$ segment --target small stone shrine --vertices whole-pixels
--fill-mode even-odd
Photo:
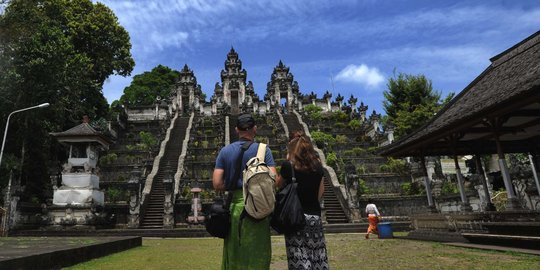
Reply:
[[[50,224],[55,225],[96,225],[101,215],[98,210],[102,209],[104,202],[104,195],[103,191],[99,190],[99,177],[96,173],[98,157],[98,151],[107,149],[112,142],[110,139],[94,129],[89,123],[88,117],[85,116],[81,124],[66,131],[52,134],[59,142],[69,147],[69,157],[67,161],[64,165],[61,177],[63,184],[59,187],[54,187],[53,204],[49,209]]]
[[[186,221],[190,224],[202,224],[204,221],[204,217],[202,211],[202,206],[200,197],[200,193],[202,189],[198,187],[195,187],[191,189],[191,193],[193,194],[192,201],[191,212]]]

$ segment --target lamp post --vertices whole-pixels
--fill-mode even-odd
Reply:
[[[0,167],[1,165],[2,159],[8,130],[10,118],[13,114],[33,109],[47,107],[51,104],[47,103],[43,103],[38,105],[30,107],[25,108],[11,112],[8,116],[6,123],[5,131],[4,133],[2,145],[0,152]],[[2,228],[5,235],[7,235],[6,227],[8,226],[8,222],[10,214],[11,207],[10,206],[11,202],[10,201],[10,193],[12,177],[10,177],[8,182],[8,186],[7,188],[5,204],[7,204],[5,215],[5,217],[3,220],[3,224]]]

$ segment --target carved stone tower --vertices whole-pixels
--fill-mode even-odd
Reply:
[[[286,67],[281,60],[280,60],[277,66],[275,67],[271,76],[271,81],[267,85],[267,93],[266,98],[269,99],[269,103],[273,106],[279,105],[281,99],[286,98],[286,106],[288,110],[294,107],[298,102],[298,98],[299,90],[298,83],[294,81],[294,77],[289,71],[289,67]]]
[[[225,62],[225,68],[221,72],[221,78],[222,84],[221,88],[223,92],[223,102],[229,105],[231,110],[231,114],[238,114],[240,111],[240,109],[246,98],[246,82],[247,74],[246,70],[242,68],[242,63],[233,47],[230,51],[227,55],[227,59]],[[219,84],[215,86],[218,88]]]
[[[185,65],[181,71],[175,86],[176,87],[175,92],[176,96],[175,99],[176,105],[178,109],[181,113],[186,113],[192,110],[198,110],[200,107],[200,101],[202,94],[201,86],[197,82],[196,78],[194,75],[193,71],[189,69],[187,65]]]

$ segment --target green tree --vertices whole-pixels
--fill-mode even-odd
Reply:
[[[388,117],[386,121],[393,123],[396,127],[394,136],[399,137],[409,133],[428,122],[439,109],[453,97],[453,93],[449,94],[443,102],[440,92],[433,90],[431,81],[423,75],[412,75],[400,73],[396,76],[390,78],[387,84],[388,90],[383,92],[385,99],[383,106]]]
[[[304,111],[305,111],[307,115],[309,120],[313,122],[317,122],[321,120],[322,118],[322,108],[318,106],[311,104],[307,104],[309,105],[304,106]]]
[[[134,76],[131,85],[124,89],[124,93],[120,99],[121,104],[134,105],[152,105],[156,100],[157,96],[163,98],[169,96],[179,75],[179,71],[173,70],[168,67],[162,65],[158,65],[149,72],[145,72],[141,74]]]
[[[113,74],[125,76],[130,74],[134,65],[130,52],[131,46],[128,33],[120,26],[116,17],[110,9],[100,3],[94,3],[90,0],[13,0],[8,2],[0,16],[0,93],[3,97],[0,106],[1,121],[5,121],[8,113],[14,110],[47,102],[52,105],[47,109],[30,111],[16,116],[10,124],[9,144],[5,151],[14,155],[21,160],[20,176],[22,183],[27,185],[26,191],[42,199],[43,185],[48,182],[48,168],[62,150],[48,134],[53,131],[57,132],[74,126],[85,114],[95,120],[108,114],[108,104],[102,93],[102,87],[107,77]],[[0,170],[0,180],[5,181],[8,169],[3,166]]]

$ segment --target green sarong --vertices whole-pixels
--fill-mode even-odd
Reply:
[[[228,236],[224,241],[222,266],[222,270],[229,270],[233,269],[246,270],[262,270],[269,269],[271,257],[271,248],[270,233],[269,218],[259,221],[255,221],[248,217],[243,218],[240,236],[238,230],[240,216],[244,208],[242,190],[238,190],[233,192],[233,197],[230,208],[231,214],[231,229]]]

